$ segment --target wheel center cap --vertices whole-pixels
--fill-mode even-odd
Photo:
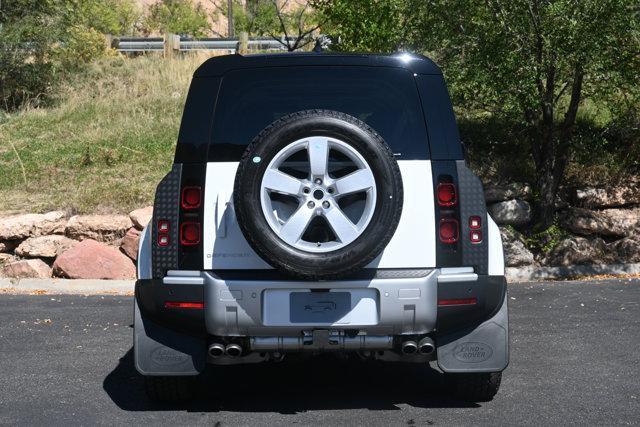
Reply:
[[[313,196],[316,200],[320,200],[324,197],[324,193],[322,190],[318,189],[317,189],[313,192]]]

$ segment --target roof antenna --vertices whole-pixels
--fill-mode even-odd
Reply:
[[[317,39],[316,39],[313,51],[317,53],[321,53],[323,49],[322,47],[322,43],[320,38],[319,38]]]

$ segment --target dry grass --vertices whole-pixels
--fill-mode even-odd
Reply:
[[[205,58],[201,56],[187,56],[183,58],[167,60],[157,57],[144,57],[128,59],[118,57],[105,59],[93,64],[87,71],[67,82],[60,90],[55,107],[26,110],[0,119],[0,210],[43,211],[51,209],[62,209],[79,212],[125,212],[152,202],[155,186],[171,166],[184,101],[193,71]]]

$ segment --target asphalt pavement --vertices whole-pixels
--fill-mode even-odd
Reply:
[[[200,382],[199,398],[187,404],[168,406],[149,402],[144,393],[142,380],[132,365],[132,297],[116,296],[0,295],[0,424],[38,425],[123,424],[290,425],[474,425],[483,424],[506,425],[631,425],[640,423],[640,279],[585,282],[563,282],[510,285],[509,294],[511,331],[511,366],[504,372],[502,388],[493,401],[474,405],[454,399],[447,393],[442,374],[428,366],[336,360],[330,357],[209,370]]]

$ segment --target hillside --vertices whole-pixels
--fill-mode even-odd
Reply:
[[[205,58],[201,56],[187,56],[170,60],[154,57],[127,59],[118,57],[108,58],[91,65],[87,71],[67,82],[60,90],[52,107],[27,110],[0,118],[0,211],[27,211],[31,212],[62,208],[75,212],[126,212],[151,202],[156,184],[169,168],[172,160],[183,105],[192,72]]]

